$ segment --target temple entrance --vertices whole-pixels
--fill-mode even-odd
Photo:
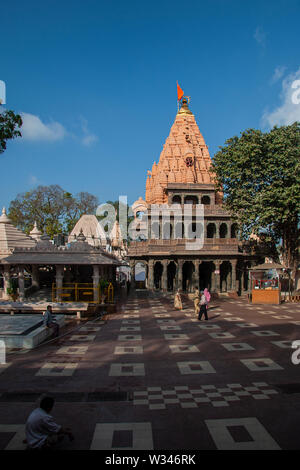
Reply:
[[[194,266],[193,262],[189,261],[186,261],[183,265],[183,281],[182,286],[183,284],[183,291],[190,292],[192,292],[193,288],[193,274],[195,269]]]
[[[231,290],[231,283],[232,279],[231,272],[231,263],[228,261],[223,261],[223,262],[220,267],[220,291],[222,292],[226,292]]]
[[[206,287],[209,291],[211,290],[212,280],[212,273],[214,269],[213,263],[211,262],[202,262],[199,266],[199,286],[200,290],[204,290]]]
[[[154,266],[154,287],[157,289],[161,289],[162,287],[162,280],[163,266],[161,262],[156,262]]]
[[[135,264],[135,270],[134,272],[135,276],[134,281],[135,279],[135,287],[138,289],[145,289],[146,285],[146,266],[144,263],[140,262],[139,262]]]
[[[177,267],[174,261],[172,261],[168,264],[167,269],[167,287],[168,291],[172,291],[176,288],[175,281],[177,269]]]

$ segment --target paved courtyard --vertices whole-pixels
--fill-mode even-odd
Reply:
[[[52,414],[59,423],[71,427],[75,435],[74,442],[65,441],[60,448],[67,449],[145,450],[258,449],[299,449],[300,395],[300,366],[292,363],[292,342],[300,339],[300,304],[286,304],[275,306],[249,304],[244,300],[224,299],[214,300],[209,306],[209,321],[199,321],[195,318],[191,301],[184,302],[183,312],[175,311],[170,297],[142,292],[134,292],[115,314],[109,315],[105,321],[90,321],[56,341],[21,354],[8,354],[7,364],[0,365],[0,449],[23,449],[24,427],[27,418],[42,393],[52,392],[57,400]]]

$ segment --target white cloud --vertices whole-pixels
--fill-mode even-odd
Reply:
[[[300,67],[296,72],[288,75],[283,79],[282,84],[282,90],[280,94],[281,105],[276,108],[272,111],[264,111],[262,118],[262,124],[266,127],[272,127],[275,125],[290,125],[296,121],[300,121],[300,103],[298,98],[300,94],[299,90],[300,82],[296,83],[296,80],[300,81]]]
[[[255,31],[254,34],[254,38],[258,44],[264,48],[266,44],[266,34],[261,27],[258,26]]]
[[[34,187],[42,183],[41,182],[35,175],[29,175],[28,180],[29,187],[30,186],[34,186]]]
[[[66,136],[66,131],[64,127],[60,123],[56,122],[51,122],[47,124],[44,124],[39,117],[32,114],[26,113],[21,113],[23,124],[21,128],[22,137],[27,140],[40,141],[56,141],[61,140]]]
[[[98,140],[98,137],[96,135],[92,134],[87,134],[89,135],[84,136],[81,141],[83,145],[88,146],[92,145],[94,143]]]
[[[85,118],[81,117],[81,126],[83,134],[83,136],[81,139],[81,143],[85,146],[90,146],[93,144],[97,141],[98,141],[98,137],[94,134],[89,131],[88,126],[88,122]]]
[[[286,67],[284,66],[277,66],[275,70],[271,79],[271,82],[272,84],[275,83],[282,78],[286,70]]]

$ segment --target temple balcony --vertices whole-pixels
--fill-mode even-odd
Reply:
[[[173,239],[169,240],[157,239],[150,239],[146,241],[131,242],[129,246],[128,253],[129,257],[156,255],[156,254],[169,256],[176,255],[185,255],[194,254],[206,256],[207,255],[224,255],[241,253],[241,245],[238,239],[234,238],[205,238],[203,247],[199,250],[195,246],[195,250],[187,249],[187,244],[195,243],[195,240],[183,239]]]

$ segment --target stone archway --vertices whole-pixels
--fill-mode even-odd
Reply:
[[[199,266],[199,284],[200,290],[204,290],[207,287],[210,292],[212,288],[212,277],[214,270],[214,266],[212,262],[210,261],[203,261]]]
[[[221,265],[220,266],[220,291],[223,292],[227,292],[231,290],[231,263],[228,261],[223,261]]]
[[[146,284],[147,272],[147,264],[144,262],[140,261],[136,263],[135,262],[134,271],[134,279],[136,288],[141,288],[139,289],[145,288]]]

